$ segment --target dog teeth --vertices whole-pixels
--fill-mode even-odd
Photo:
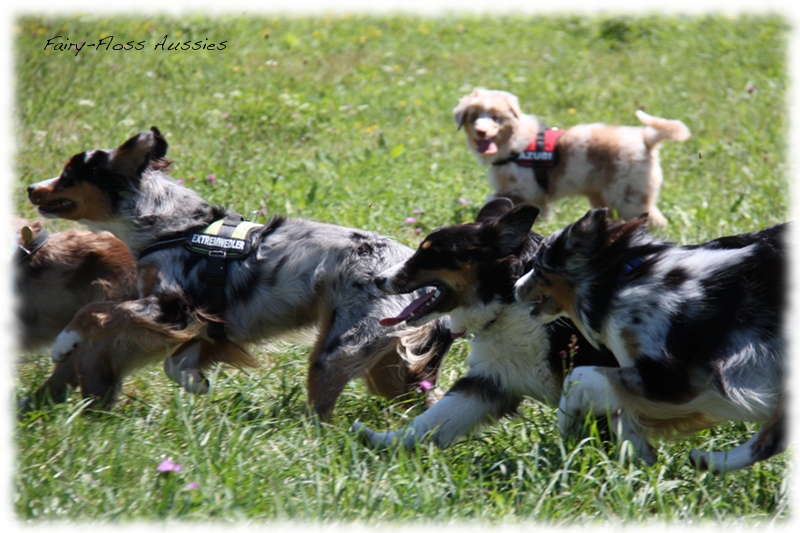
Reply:
[[[439,297],[441,297],[442,291],[439,289],[435,289],[433,292],[433,297],[428,301],[419,309],[417,311],[413,312],[409,315],[409,319],[412,319],[422,312],[423,315],[425,311],[438,300]]]

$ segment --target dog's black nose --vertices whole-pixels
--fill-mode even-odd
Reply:
[[[32,186],[29,186],[27,189],[27,194],[30,196],[33,192],[36,189]]]
[[[376,286],[380,288],[381,287],[386,284],[386,278],[382,276],[376,276],[373,281]]]

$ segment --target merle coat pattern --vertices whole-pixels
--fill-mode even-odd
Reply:
[[[352,379],[365,376],[372,391],[394,398],[416,388],[420,380],[436,380],[440,362],[452,342],[444,320],[419,329],[401,325],[388,329],[379,327],[377,315],[396,313],[414,298],[410,295],[386,296],[371,283],[374,275],[411,254],[411,250],[377,234],[299,219],[272,217],[259,232],[256,249],[242,261],[229,263],[225,290],[226,308],[223,316],[209,316],[205,275],[208,258],[193,254],[181,246],[164,248],[140,257],[142,250],[156,241],[202,227],[227,215],[224,209],[208,204],[196,193],[181,186],[167,174],[166,142],[156,128],[134,136],[114,150],[92,150],[72,156],[59,177],[29,186],[29,198],[44,216],[66,218],[84,223],[94,230],[108,230],[125,242],[138,262],[138,300],[95,304],[84,309],[60,334],[51,352],[54,361],[62,361],[87,344],[106,336],[122,338],[165,360],[166,374],[190,391],[207,391],[208,383],[203,370],[215,362],[225,362],[239,366],[253,366],[256,360],[242,347],[313,327],[318,333],[309,361],[308,399],[316,414],[327,418],[344,386]],[[227,339],[213,341],[206,332],[210,322],[223,322]]]
[[[644,217],[623,224],[610,222],[604,209],[589,211],[582,219],[545,238],[534,261],[533,270],[517,283],[517,299],[532,304],[532,314],[543,322],[568,315],[595,346],[608,346],[620,364],[620,369],[577,368],[568,375],[558,417],[563,431],[587,412],[610,412],[621,424],[622,437],[631,441],[643,460],[655,462],[655,453],[644,437],[688,433],[729,420],[765,422],[749,442],[728,451],[710,452],[692,451],[690,458],[701,467],[718,471],[738,469],[785,450],[784,382],[786,343],[783,330],[786,301],[786,223],[754,233],[725,237],[697,245],[677,246],[658,240],[646,232]]]

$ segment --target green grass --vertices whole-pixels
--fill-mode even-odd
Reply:
[[[17,143],[12,204],[21,215],[35,216],[24,195],[26,185],[57,174],[68,157],[87,148],[116,146],[132,134],[155,125],[167,136],[174,175],[213,201],[242,212],[282,213],[382,232],[414,247],[429,229],[472,219],[489,192],[484,170],[468,152],[450,114],[458,99],[476,85],[517,93],[524,109],[559,127],[594,121],[635,124],[634,110],[641,105],[651,114],[684,120],[694,135],[686,144],[666,143],[661,151],[665,178],[660,207],[671,223],[659,235],[682,244],[755,229],[786,220],[789,203],[787,172],[787,22],[771,16],[622,17],[554,16],[493,18],[464,16],[440,18],[346,16],[305,18],[255,16],[103,17],[77,15],[66,17],[22,17],[15,23],[15,132]],[[360,382],[346,388],[331,424],[315,425],[305,414],[306,348],[279,344],[250,375],[222,368],[208,396],[192,397],[175,388],[156,367],[127,379],[121,403],[105,413],[85,413],[78,399],[31,414],[16,426],[12,505],[20,520],[37,525],[53,520],[130,520],[356,522],[369,524],[423,521],[504,524],[533,520],[549,525],[606,522],[730,523],[783,522],[789,515],[786,454],[724,477],[695,472],[686,459],[691,447],[722,448],[744,441],[754,426],[733,423],[660,447],[661,459],[650,469],[630,459],[627,449],[592,438],[565,441],[556,433],[554,411],[525,402],[520,414],[450,448],[376,453],[352,441],[347,429],[356,418],[380,429],[398,428],[420,412],[418,404],[395,404],[368,396]],[[142,51],[83,50],[78,54],[42,50],[48,38],[58,35],[90,43],[112,34],[115,42],[146,41]],[[17,394],[28,394],[52,369],[47,354],[29,354],[15,369]],[[545,234],[577,218],[588,208],[585,198],[558,202],[553,220],[535,228]],[[153,51],[165,34],[171,41],[227,41],[224,51]],[[441,384],[445,388],[465,372],[466,343],[459,342],[447,360]],[[157,474],[156,467],[164,457],[184,465],[180,473]],[[416,226],[403,222],[418,209]]]

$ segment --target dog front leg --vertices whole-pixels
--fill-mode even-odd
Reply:
[[[654,464],[657,459],[654,449],[637,431],[636,426],[624,411],[623,404],[612,383],[627,382],[622,373],[637,372],[635,368],[605,368],[590,366],[575,367],[566,377],[557,415],[559,428],[562,435],[566,435],[582,422],[586,415],[591,414],[599,417],[608,416],[613,430],[621,441],[630,441],[639,458],[648,464]]]
[[[68,360],[56,364],[51,375],[30,397],[22,399],[17,406],[19,414],[23,414],[33,409],[38,409],[45,404],[48,400],[54,403],[61,403],[67,400],[70,389],[76,389],[78,386],[78,375],[76,367],[72,360]]]
[[[373,431],[358,421],[350,430],[369,446],[379,449],[385,448],[399,442],[406,448],[411,448],[416,444],[430,441],[441,447],[446,447],[458,439],[476,431],[479,427],[508,414],[516,410],[521,400],[519,396],[510,393],[493,379],[478,375],[468,375],[455,383],[452,389],[445,394],[440,400],[418,417],[404,429],[382,433]]]

